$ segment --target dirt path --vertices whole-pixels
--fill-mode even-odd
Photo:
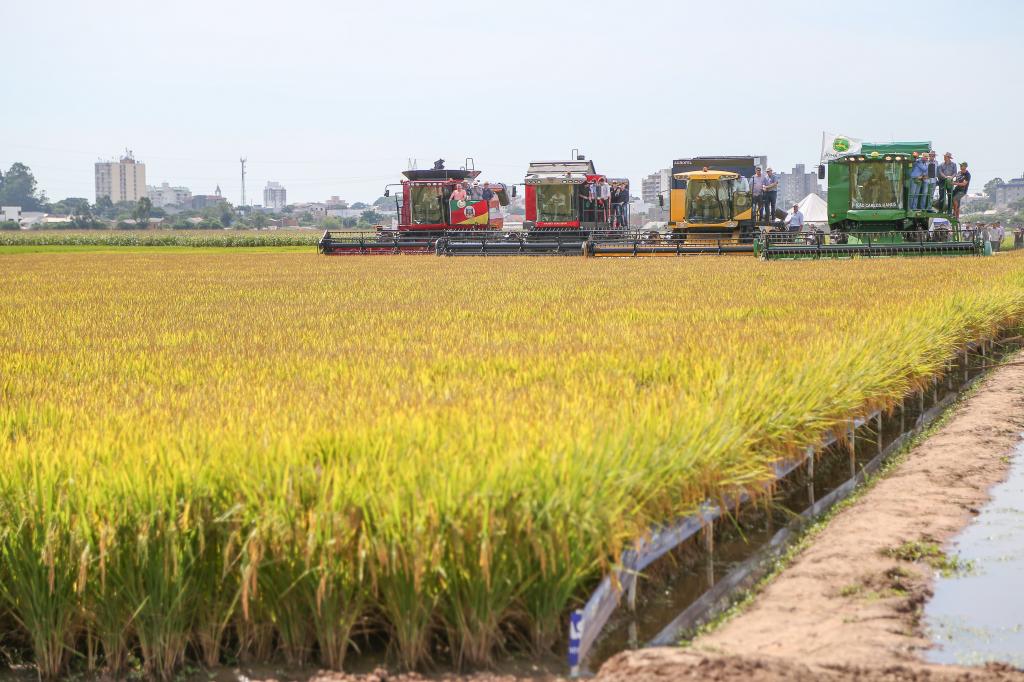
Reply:
[[[904,462],[848,508],[839,513],[804,552],[756,598],[750,609],[685,649],[650,649],[620,654],[603,665],[599,677],[604,680],[731,679],[972,679],[1024,679],[1024,674],[993,665],[986,669],[946,668],[922,664],[917,652],[930,645],[920,625],[921,606],[931,594],[933,569],[923,560],[911,561],[889,555],[898,547],[904,558],[933,543],[941,545],[970,521],[987,499],[989,488],[1006,476],[1008,457],[1024,429],[1024,366],[1009,365],[996,369],[940,430],[908,455]]]

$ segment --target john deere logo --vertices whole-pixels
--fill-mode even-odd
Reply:
[[[848,151],[850,148],[850,141],[843,137],[837,137],[834,141],[832,146],[834,151],[841,153]]]

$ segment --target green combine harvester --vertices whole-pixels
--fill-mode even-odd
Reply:
[[[792,233],[782,232],[766,232],[756,241],[755,250],[762,259],[802,259],[903,256],[950,256],[991,254],[989,242],[964,235],[950,206],[935,209],[931,196],[926,199],[927,210],[910,210],[911,171],[916,157],[931,150],[931,142],[905,142],[884,144],[863,144],[859,152],[842,154],[827,164],[829,231]],[[824,180],[826,165],[819,166],[819,178]]]

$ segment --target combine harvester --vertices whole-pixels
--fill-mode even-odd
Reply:
[[[454,200],[450,197],[458,184],[467,186],[480,175],[471,158],[467,158],[465,167],[460,169],[445,169],[441,160],[431,169],[416,169],[403,172],[405,179],[400,182],[400,193],[395,195],[396,208],[399,218],[398,227],[390,229],[379,228],[372,234],[362,234],[343,231],[325,231],[318,245],[318,251],[323,254],[336,255],[435,254],[439,241],[454,233],[480,239],[499,232],[498,224],[490,222],[488,202],[482,199]],[[507,206],[509,202],[508,190],[503,183],[493,183],[492,189],[500,206]],[[387,185],[384,196],[391,196],[391,187],[397,185]]]
[[[828,163],[828,211],[829,233],[764,233],[757,243],[759,255],[765,259],[834,258],[905,256],[951,256],[991,254],[991,246],[983,240],[966,238],[961,233],[958,220],[947,206],[941,211],[934,210],[931,196],[926,199],[927,209],[911,210],[909,204],[911,185],[910,175],[915,159],[931,150],[930,141],[881,144],[863,144],[859,152],[843,154]],[[825,179],[826,166],[819,167],[819,179]],[[933,166],[928,175],[935,178]]]
[[[716,255],[753,253],[759,226],[755,223],[750,182],[756,167],[766,167],[766,156],[730,156],[681,158],[673,161],[672,184],[669,194],[669,232],[632,235],[628,238],[606,239],[596,238],[587,244],[587,256],[637,256]],[[659,195],[659,203],[664,204],[663,196]]]
[[[580,255],[588,240],[623,239],[628,233],[629,208],[628,200],[617,214],[610,202],[592,201],[590,190],[603,180],[611,184],[624,184],[628,195],[628,180],[607,177],[596,172],[593,162],[573,151],[572,160],[530,162],[524,179],[526,217],[522,230],[480,235],[448,235],[438,247],[438,253],[446,255]]]

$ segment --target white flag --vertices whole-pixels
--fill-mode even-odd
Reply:
[[[821,162],[837,159],[839,155],[860,152],[863,140],[843,135],[824,132],[821,153]]]

